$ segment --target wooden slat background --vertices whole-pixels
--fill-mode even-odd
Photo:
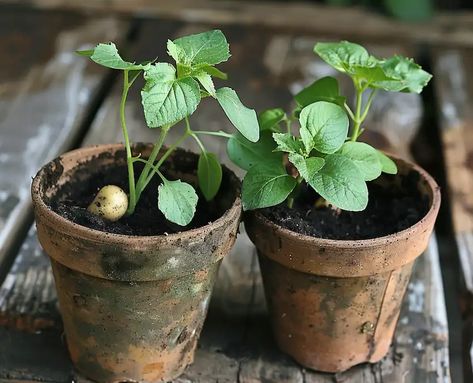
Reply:
[[[465,321],[463,331],[465,338],[465,368],[469,373],[469,379],[473,380],[473,347],[472,343],[473,335],[473,189],[473,79],[471,72],[473,65],[473,49],[455,49],[444,47],[435,50],[433,55],[437,97],[440,117],[441,139],[445,161],[447,181],[447,190],[451,207],[454,234],[459,256],[463,280],[467,292],[462,301],[463,314]],[[451,251],[451,256],[455,256],[455,251]]]
[[[223,263],[194,365],[190,367],[178,382],[351,382],[449,382],[448,331],[436,242],[434,237],[428,251],[418,262],[406,296],[394,343],[390,353],[382,362],[372,366],[359,366],[342,374],[320,374],[305,370],[277,351],[269,331],[259,270],[254,250],[246,235],[241,234],[230,256]],[[8,276],[0,289],[0,321],[4,326],[0,331],[0,380],[12,381],[46,380],[52,382],[81,381],[73,374],[61,336],[61,329],[48,261],[40,250],[33,229],[31,229]],[[314,78],[330,73],[327,66],[316,60],[311,49],[317,39],[312,35],[298,36],[292,32],[258,26],[249,27],[233,23],[224,30],[230,41],[233,55],[231,61],[222,68],[230,74],[229,85],[237,89],[244,102],[258,109],[277,106],[289,106],[291,94]],[[373,106],[373,115],[370,122],[371,131],[367,138],[378,145],[409,156],[409,147],[419,126],[422,115],[422,103],[419,95],[394,95],[382,94]],[[182,18],[179,22],[147,19],[141,22],[137,32],[127,44],[130,57],[145,58],[164,55],[165,40],[169,37],[195,32],[215,26],[208,23],[184,23]],[[120,141],[117,107],[121,81],[117,79],[95,116],[83,144]],[[198,128],[231,130],[230,124],[212,100],[206,100],[192,119]],[[136,92],[131,97],[127,110],[130,133],[135,141],[153,141],[156,132],[145,128]],[[414,53],[412,44],[375,44],[372,48],[381,55],[396,53]],[[208,139],[208,147],[223,157],[225,152],[224,141]]]
[[[31,216],[30,180],[40,166],[70,147],[78,137],[89,108],[104,85],[107,72],[75,57],[74,50],[81,46],[100,40],[121,39],[128,26],[113,18],[98,18],[56,13],[21,12],[13,10],[1,10],[0,15],[0,50],[2,59],[0,65],[0,165],[2,172],[0,183],[0,265],[4,260]]]

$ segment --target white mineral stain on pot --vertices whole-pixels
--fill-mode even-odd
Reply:
[[[169,258],[167,262],[170,266],[174,268],[178,266],[179,262],[179,261],[176,257],[172,257],[170,258]]]
[[[194,294],[198,293],[202,289],[203,285],[202,283],[197,283],[193,285],[192,285],[191,289]]]

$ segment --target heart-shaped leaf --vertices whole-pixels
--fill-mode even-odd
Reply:
[[[294,153],[289,153],[289,160],[297,169],[301,177],[309,183],[313,176],[324,166],[325,162],[324,158],[316,157],[312,157],[306,158],[300,154]]]
[[[425,71],[417,64],[413,60],[400,56],[395,56],[382,63],[382,69],[388,78],[387,80],[374,82],[371,86],[383,89],[389,91],[396,91],[420,93],[422,90],[428,83],[432,77],[429,73]]]
[[[208,201],[212,200],[218,192],[221,184],[222,178],[222,167],[215,154],[208,152],[201,152],[198,162],[198,171],[197,171],[200,190],[206,199]]]
[[[227,116],[235,127],[244,137],[253,142],[259,141],[259,127],[256,112],[252,109],[245,107],[241,102],[238,96],[234,90],[227,87],[217,89],[216,96],[218,101]]]
[[[251,142],[238,133],[234,134],[233,137],[228,140],[227,147],[227,152],[231,161],[244,170],[248,170],[256,164],[265,164],[269,163],[280,164],[282,163],[282,153],[273,152],[276,147],[276,144],[271,136],[271,132],[262,132],[260,138],[257,142]]]
[[[228,43],[223,33],[219,29],[182,37],[168,43],[168,52],[178,63],[182,63],[187,65],[204,64],[215,65],[228,60],[230,56]]]
[[[324,101],[320,101],[309,105],[302,109],[300,116],[300,121],[301,125],[300,134],[308,155],[314,148],[322,153],[329,154],[336,152],[342,145],[347,137],[349,124],[349,121],[345,111],[338,105]]]
[[[323,60],[336,69],[342,72],[352,74],[356,73],[357,68],[361,67],[366,68],[372,68],[378,66],[378,60],[369,54],[365,48],[360,45],[346,41],[340,41],[342,42],[330,43],[317,43],[314,47],[314,52],[320,56]]]
[[[98,64],[109,68],[121,70],[146,70],[150,67],[151,63],[137,64],[129,62],[123,60],[119,54],[117,48],[115,44],[111,42],[107,44],[103,43],[98,44],[94,49],[90,50],[76,51],[80,55],[90,57],[90,59]]]
[[[378,150],[377,149],[377,154],[381,164],[382,168],[382,172],[389,174],[397,174],[398,170],[395,162],[392,160],[382,152]]]
[[[304,149],[304,146],[300,139],[295,137],[288,133],[273,133],[273,138],[277,145],[277,147],[273,150],[280,151],[290,153],[302,153]]]
[[[243,180],[242,189],[242,201],[244,210],[250,210],[273,206],[283,202],[293,190],[297,183],[295,179],[288,174],[282,165],[277,166],[253,166],[248,172]]]
[[[382,167],[377,150],[365,143],[359,142],[352,142],[350,141],[345,143],[337,153],[345,156],[352,160],[355,165],[356,165],[363,176],[364,180],[369,181],[376,179],[381,175]]]
[[[145,74],[146,83],[141,92],[142,103],[147,124],[151,128],[161,127],[161,126],[174,123],[190,115],[196,110],[201,98],[199,85],[194,79],[189,77],[178,79],[175,76],[175,69],[170,64],[160,63],[151,67]]]
[[[361,173],[356,165],[348,158],[339,154],[332,154],[325,157],[325,165],[315,174],[310,178],[309,183],[322,197],[335,206],[341,209],[351,211],[360,211],[366,208],[368,201],[368,189]]]
[[[286,114],[281,108],[277,108],[273,109],[269,109],[262,112],[258,115],[258,120],[261,131],[269,130],[279,132],[280,130],[278,126],[281,121],[285,118]]]
[[[171,181],[165,180],[158,188],[158,208],[168,220],[181,226],[185,226],[191,222],[195,213],[198,200],[198,197],[194,189],[190,184],[180,181],[181,180]]]
[[[297,94],[294,97],[298,105],[302,108],[312,103],[319,101],[325,101],[334,103],[338,105],[343,106],[345,101],[345,97],[339,95],[339,90],[338,81],[332,77],[328,76],[317,80],[307,87],[302,90]]]

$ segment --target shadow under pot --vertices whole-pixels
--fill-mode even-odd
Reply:
[[[257,247],[272,327],[279,348],[307,368],[327,372],[340,372],[363,362],[377,362],[387,354],[399,316],[401,303],[409,280],[415,259],[421,255],[427,247],[440,205],[440,193],[437,185],[430,175],[418,166],[393,157],[398,167],[398,175],[381,177],[375,181],[385,188],[399,187],[402,177],[415,172],[418,180],[416,186],[420,196],[428,201],[427,213],[418,222],[403,230],[392,234],[371,239],[353,240],[338,240],[317,238],[288,230],[270,220],[258,210],[245,212],[245,224],[249,237]]]
[[[122,145],[103,145],[72,151],[45,165],[33,180],[32,195],[39,241],[51,260],[68,349],[73,363],[78,372],[93,380],[108,383],[124,381],[162,382],[174,379],[193,361],[196,346],[206,315],[211,292],[221,260],[230,250],[235,240],[241,213],[241,203],[239,198],[240,182],[232,172],[224,168],[223,185],[215,200],[219,217],[204,226],[172,234],[143,236],[106,233],[77,224],[50,209],[51,202],[68,182],[81,182],[101,169],[125,164],[125,154]],[[198,155],[177,149],[167,161],[176,177],[195,185]],[[152,149],[150,145],[135,146],[134,151],[146,158]]]

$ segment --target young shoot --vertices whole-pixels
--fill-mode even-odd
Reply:
[[[190,138],[195,140],[201,150],[197,172],[200,191],[206,200],[212,200],[218,193],[222,179],[222,168],[215,154],[208,151],[199,136],[212,135],[229,139],[232,135],[221,131],[217,132],[192,130],[189,118],[195,111],[203,98],[215,98],[231,122],[246,141],[253,143],[259,140],[259,130],[256,112],[244,106],[233,89],[226,87],[216,89],[212,78],[226,79],[227,75],[214,66],[228,60],[230,56],[229,46],[223,33],[219,29],[183,37],[167,43],[168,53],[176,64],[150,61],[142,63],[129,62],[122,59],[114,43],[100,43],[93,50],[77,51],[78,54],[88,57],[97,64],[122,72],[123,82],[119,113],[126,154],[128,178],[128,196],[115,185],[108,185],[100,190],[88,210],[109,220],[116,221],[124,215],[133,214],[143,192],[153,177],[158,176],[162,181],[158,188],[157,195],[158,208],[168,220],[182,226],[188,225],[194,216],[198,200],[197,194],[193,186],[180,180],[170,180],[161,171],[161,167],[166,160],[183,141]],[[147,126],[159,132],[149,158],[142,158],[139,153],[134,153],[126,124],[125,107],[129,91],[136,79],[142,76],[146,80],[140,94]],[[185,121],[185,132],[166,148],[164,145],[169,131],[181,121]],[[135,175],[135,165],[138,161],[144,164],[140,173]]]
[[[363,124],[378,90],[419,93],[432,77],[412,60],[398,55],[385,59],[379,59],[369,54],[362,46],[345,41],[336,43],[317,43],[313,51],[335,69],[349,76],[354,86],[355,100],[353,107],[349,106],[344,96],[340,94],[337,80],[332,77],[325,77],[316,81],[294,96],[297,106],[289,115],[281,108],[266,110],[259,115],[261,138],[254,144],[237,133],[228,141],[228,153],[233,162],[247,171],[242,188],[243,208],[249,210],[273,206],[286,201],[290,209],[297,197],[302,183],[307,183],[326,201],[314,201],[315,206],[330,204],[339,209],[353,211],[363,211],[368,203],[367,181],[375,180],[383,173],[397,174],[396,164],[382,152],[365,143],[358,141],[365,128]],[[297,119],[300,127],[298,136],[293,130],[293,124]]]

